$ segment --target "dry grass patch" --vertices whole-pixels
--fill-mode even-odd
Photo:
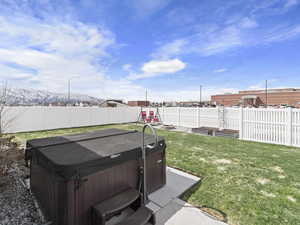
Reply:
[[[257,181],[256,182],[263,185],[270,183],[270,180],[265,178],[259,178],[255,180]]]
[[[295,198],[291,196],[287,196],[287,199],[291,201],[292,202],[296,202],[296,199]]]
[[[219,160],[215,160],[214,163],[217,164],[232,164],[232,161],[228,159],[217,159]]]
[[[271,167],[271,170],[275,171],[279,173],[284,173],[284,171],[281,167],[277,166],[273,166],[275,167]]]
[[[220,171],[226,171],[226,167],[219,166],[216,168]]]
[[[270,197],[273,198],[277,196],[275,194],[264,191],[261,191],[260,193],[265,196],[268,197]]]

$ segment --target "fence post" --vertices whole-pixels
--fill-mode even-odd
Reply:
[[[286,144],[290,146],[292,145],[292,122],[293,110],[292,108],[288,108],[287,111],[287,120],[286,129],[287,135],[286,134],[287,141],[286,139]]]
[[[224,115],[224,106],[220,107],[221,106],[217,106],[217,107],[218,123],[217,128],[221,130],[225,129],[224,128],[224,118],[225,120]]]
[[[165,118],[164,113],[164,105],[162,105],[161,110],[161,111],[160,113],[159,111],[161,118],[159,119],[163,120],[159,122],[163,123]],[[160,111],[160,107],[159,110]]]
[[[243,122],[244,112],[243,107],[240,107],[240,111],[239,122],[239,139],[243,139]]]
[[[180,126],[180,116],[181,118],[180,111],[180,107],[178,107],[178,126]]]
[[[201,106],[197,107],[197,126],[200,127],[201,127],[200,124],[200,107]]]
[[[219,106],[216,106],[217,116],[217,125],[216,126],[218,127],[215,127],[219,129],[220,127],[220,121],[219,110]]]

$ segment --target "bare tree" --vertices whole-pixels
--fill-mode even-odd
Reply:
[[[1,91],[0,98],[0,135],[2,135],[3,129],[2,125],[3,123],[3,112],[5,107],[7,103],[8,91],[8,84],[6,80],[3,85],[3,87]]]

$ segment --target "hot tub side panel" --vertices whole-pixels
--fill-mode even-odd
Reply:
[[[149,194],[159,189],[165,185],[166,183],[166,163],[165,152],[165,148],[161,149],[161,150],[153,152],[147,156],[147,189]]]
[[[131,160],[112,167],[89,175],[81,178],[80,185],[76,188],[68,188],[68,206],[74,206],[73,211],[70,215],[74,215],[73,218],[69,218],[70,222],[68,225],[92,225],[91,216],[91,207],[106,199],[107,199],[129,187],[138,189],[139,181],[139,167],[142,163],[137,160]],[[147,160],[148,182],[148,192],[152,193],[166,184],[166,172],[165,147],[164,149],[150,153]],[[69,185],[71,187],[77,184],[76,182],[70,180]]]
[[[54,225],[67,225],[67,216],[69,208],[67,204],[67,183],[60,179],[54,174],[50,172],[44,168],[38,165],[34,158],[31,162],[30,172],[31,176],[30,183],[31,191],[37,200],[46,219],[52,221]]]
[[[81,183],[72,195],[72,188],[69,193],[69,206],[74,205],[74,218],[78,218],[72,221],[69,225],[91,225],[91,207],[104,200],[109,198],[118,193],[124,190],[128,187],[137,188],[139,180],[138,177],[138,160],[131,160],[115,166],[92,174],[82,178]]]

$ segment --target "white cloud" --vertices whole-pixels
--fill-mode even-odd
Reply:
[[[222,73],[227,71],[227,69],[225,68],[219,68],[221,69],[217,69],[212,72],[216,73]]]
[[[76,76],[71,82],[72,93],[83,93],[98,97],[109,98],[140,99],[144,97],[144,88],[127,79],[123,80],[115,80],[109,79],[106,75],[106,67],[100,62],[109,58],[108,49],[114,45],[114,35],[105,29],[76,22],[72,23],[53,20],[46,21],[35,19],[32,17],[23,15],[22,17],[14,18],[2,16],[0,20],[0,79],[9,80],[10,86],[16,87],[41,89],[58,92],[66,92],[69,78]],[[152,76],[157,76],[163,73],[174,73],[185,67],[184,63],[177,59],[164,61],[151,61],[143,65],[142,69],[143,77]],[[124,64],[123,69],[130,71],[132,66],[129,64]]]
[[[70,77],[77,76],[72,82],[72,92],[84,93],[99,97],[136,99],[143,98],[144,90],[142,86],[134,84],[132,80],[175,73],[184,69],[187,65],[177,58],[183,54],[197,53],[202,56],[208,56],[218,54],[242,46],[248,46],[252,43],[245,40],[246,32],[253,32],[249,29],[241,29],[254,27],[253,21],[243,21],[239,20],[226,26],[208,25],[197,24],[200,30],[189,36],[176,37],[174,41],[170,41],[152,53],[152,60],[142,65],[140,73],[133,74],[131,64],[125,64],[122,68],[130,73],[129,79],[119,80],[113,80],[107,77],[105,62],[110,60],[110,48],[116,46],[114,35],[108,30],[102,27],[80,23],[70,16],[65,7],[60,7],[69,18],[64,20],[51,15],[47,15],[47,11],[52,10],[49,5],[42,18],[35,18],[30,13],[30,9],[25,9],[26,13],[19,12],[9,15],[1,12],[0,21],[0,79],[9,80],[10,85],[35,88],[61,92],[66,92],[67,82]],[[280,41],[295,37],[300,34],[300,26],[288,26],[264,32],[260,35],[254,34],[255,38],[259,37],[259,43]],[[149,93],[153,92],[153,100],[160,99],[175,99],[182,100],[191,99],[198,100],[198,87],[194,88],[182,88],[177,90],[149,91]],[[170,0],[134,0],[131,6],[142,16],[152,15],[167,6]],[[222,93],[225,89],[214,87],[205,91],[207,95],[211,93]],[[21,5],[15,4],[13,12],[18,11],[27,2],[23,1]],[[225,93],[231,91],[226,89]],[[41,7],[41,11],[45,8]]]
[[[194,53],[199,54],[203,56],[209,56],[213,55],[218,54],[231,49],[243,45],[241,30],[235,26],[230,25],[223,28],[218,27],[214,26],[209,26],[206,30],[195,34],[178,39],[162,45],[152,54],[152,57],[168,58],[180,55]]]
[[[262,43],[268,43],[284,41],[298,37],[300,34],[300,25],[295,25],[297,26],[280,26],[276,27],[270,31],[265,34],[263,41],[265,41]]]
[[[192,50],[201,54],[205,56],[215,55],[216,54],[226,51],[235,47],[243,45],[243,42],[241,36],[240,30],[234,26],[228,26],[223,29],[208,33],[206,37],[205,36],[206,42],[202,42],[202,40],[198,41],[196,45],[196,47],[192,47]]]
[[[199,9],[195,8],[185,7],[175,7],[177,8],[170,9],[166,14],[166,21],[169,26],[186,26],[191,25],[195,22],[197,21],[197,17],[199,14]]]
[[[122,67],[123,70],[129,72],[131,71],[132,65],[130,64],[124,64]]]
[[[284,6],[286,8],[288,8],[298,5],[300,2],[299,0],[287,0]]]
[[[300,24],[292,25],[278,25],[274,27],[252,31],[249,31],[250,28],[254,28],[258,26],[255,20],[250,20],[249,18],[245,18],[234,24],[228,25],[224,27],[213,25],[203,28],[201,32],[191,35],[182,37],[161,45],[155,50],[153,52],[151,56],[158,58],[167,58],[176,57],[187,54],[197,54],[201,56],[210,56],[220,54],[230,50],[242,47],[250,47],[256,45],[261,45],[274,42],[279,42],[289,40],[300,36]]]
[[[11,67],[1,64],[0,63],[1,78],[4,80],[12,79],[16,80],[21,79],[25,79],[33,77],[33,76],[30,72],[26,71],[21,71]]]
[[[173,59],[171,60],[153,60],[148,62],[143,65],[141,69],[144,72],[140,74],[130,74],[128,77],[129,80],[133,80],[146,78],[159,76],[165,74],[172,74],[184,69],[187,65],[185,63],[178,59]]]
[[[71,82],[72,93],[83,93],[98,97],[107,98],[139,99],[144,98],[144,88],[127,79],[122,80],[111,80],[106,74],[106,68],[103,62],[108,61],[110,56],[108,52],[109,48],[115,46],[114,35],[108,30],[103,28],[76,22],[76,20],[66,20],[49,17],[45,20],[36,18],[28,14],[22,14],[20,11],[17,17],[4,14],[0,16],[0,80],[8,80],[11,87],[16,87],[41,89],[58,92],[66,92],[69,78],[76,76]],[[186,65],[179,60],[171,60],[169,63],[151,62],[145,64],[143,68],[147,76],[158,76],[160,72],[167,73],[171,73],[177,71]],[[131,71],[131,64],[124,64],[123,69]]]
[[[71,83],[73,93],[80,93],[89,94],[98,97],[123,97],[138,96],[142,87],[138,86],[127,80],[111,80],[105,75],[106,67],[101,62],[105,61],[109,59],[108,48],[114,45],[114,37],[111,32],[103,28],[87,25],[74,21],[75,22],[48,19],[47,21],[37,19],[29,15],[20,15],[17,17],[3,16],[0,17],[0,79],[4,80],[8,80],[11,86],[41,89],[59,92],[66,92],[68,79],[75,76]],[[131,68],[128,65],[124,67]]]
[[[158,49],[153,53],[150,55],[154,58],[168,59],[168,58],[176,56],[182,53],[184,45],[187,44],[187,41],[182,39],[178,39],[164,45],[160,48]]]
[[[1,39],[10,39],[10,44],[17,45],[20,47],[37,47],[41,48],[45,51],[52,52],[56,52],[67,56],[74,55],[105,55],[105,49],[115,41],[111,33],[107,30],[96,27],[86,25],[79,22],[75,22],[71,24],[57,21],[51,22],[43,22],[28,16],[20,16],[16,18],[10,18],[0,17],[0,31],[3,35]]]
[[[240,23],[240,26],[243,28],[256,28],[258,26],[257,22],[253,19],[251,19],[247,17],[245,19],[244,17]]]
[[[178,59],[172,59],[174,60],[159,61],[155,61],[155,60],[148,62],[143,65],[142,69],[144,73],[174,73],[179,71],[185,68],[186,64],[181,61]]]

